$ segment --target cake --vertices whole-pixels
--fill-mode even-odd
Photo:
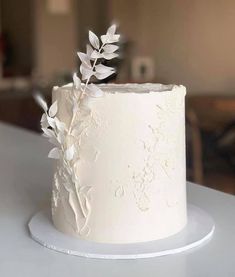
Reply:
[[[104,243],[113,243],[117,244],[143,242],[166,238],[182,230],[187,223],[186,202],[185,147],[185,112],[184,101],[186,90],[183,85],[141,84],[102,84],[97,86],[88,82],[83,84],[75,73],[73,83],[60,87],[53,87],[53,103],[49,110],[46,103],[42,99],[38,100],[45,111],[41,121],[44,134],[55,146],[49,153],[49,157],[57,160],[52,191],[52,217],[54,225],[58,230],[68,235],[81,239]],[[100,47],[93,33],[88,36],[94,49],[87,49],[86,57],[79,54],[83,67],[82,72],[90,66],[97,69],[98,73],[96,77],[108,72],[112,74],[113,70],[102,66],[95,68],[93,54],[93,66],[88,62],[87,57],[92,57],[91,53],[95,51],[99,54],[104,52],[94,50]],[[106,36],[112,35],[113,40],[106,40],[107,44],[117,41],[118,37],[114,39],[116,27],[111,26],[108,30]],[[118,49],[114,47],[108,51],[114,53]],[[83,79],[91,80],[89,74]]]

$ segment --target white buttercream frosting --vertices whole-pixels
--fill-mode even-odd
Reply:
[[[184,86],[153,84],[122,84],[99,85],[105,93],[104,97],[84,99],[85,107],[89,106],[89,113],[80,113],[76,119],[77,123],[81,125],[81,131],[74,142],[79,154],[79,159],[75,169],[79,180],[73,184],[64,183],[63,171],[58,161],[53,188],[52,203],[52,215],[55,226],[61,231],[70,235],[98,242],[115,243],[128,243],[154,240],[166,237],[176,233],[186,225],[186,192],[185,161],[185,122],[184,99],[186,91]],[[53,99],[58,101],[58,118],[69,126],[72,114],[72,105],[68,98],[72,92],[72,85],[61,86],[53,89]]]

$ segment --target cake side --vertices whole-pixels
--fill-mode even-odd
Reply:
[[[127,243],[154,240],[169,236],[181,230],[186,224],[185,130],[184,99],[186,90],[183,86],[152,84],[136,85],[128,84],[124,85],[101,85],[104,95],[100,98],[84,97],[81,101],[80,109],[73,122],[79,126],[76,134],[66,139],[66,145],[75,145],[77,155],[76,164],[72,164],[76,172],[75,176],[71,175],[72,181],[68,182],[64,177],[63,161],[58,161],[53,188],[52,205],[52,215],[55,226],[63,232],[78,237],[98,242],[117,243]],[[74,92],[73,87],[69,86],[53,89],[53,101],[57,100],[58,106],[57,117],[69,127],[72,119],[73,109],[71,97]]]

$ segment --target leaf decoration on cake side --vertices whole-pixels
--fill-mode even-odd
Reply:
[[[68,215],[65,211],[66,220],[73,229],[73,231],[83,236],[87,236],[90,231],[88,224],[89,217],[91,210],[91,196],[92,186],[88,185],[80,184],[79,175],[77,170],[79,163],[79,150],[81,138],[90,124],[91,114],[90,106],[91,98],[103,97],[104,93],[100,87],[90,82],[94,78],[101,80],[111,75],[115,72],[114,68],[102,64],[103,59],[109,60],[117,57],[118,46],[114,44],[119,41],[120,35],[116,33],[116,26],[115,24],[108,28],[107,32],[99,38],[95,33],[89,30],[89,43],[86,47],[86,53],[78,52],[77,54],[81,62],[80,67],[80,78],[77,73],[73,73],[73,85],[69,94],[69,104],[71,107],[71,119],[68,125],[61,121],[58,114],[59,108],[58,102],[55,100],[49,108],[44,98],[39,94],[34,95],[37,102],[44,111],[40,121],[43,134],[53,146],[47,157],[57,160],[57,171],[55,174],[55,183],[53,187],[53,214],[55,214],[60,201],[64,211],[68,210]]]

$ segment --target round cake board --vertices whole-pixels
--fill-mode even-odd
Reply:
[[[52,224],[50,213],[47,211],[41,211],[33,216],[29,223],[29,229],[32,237],[35,241],[48,248],[56,251],[72,255],[91,258],[110,259],[134,259],[156,257],[179,253],[191,249],[204,243],[209,240],[212,236],[215,228],[213,220],[205,211],[193,205],[188,205],[188,220],[187,224],[182,231],[174,235],[164,239],[146,242],[125,244],[113,244],[97,243],[68,236],[58,231]]]

